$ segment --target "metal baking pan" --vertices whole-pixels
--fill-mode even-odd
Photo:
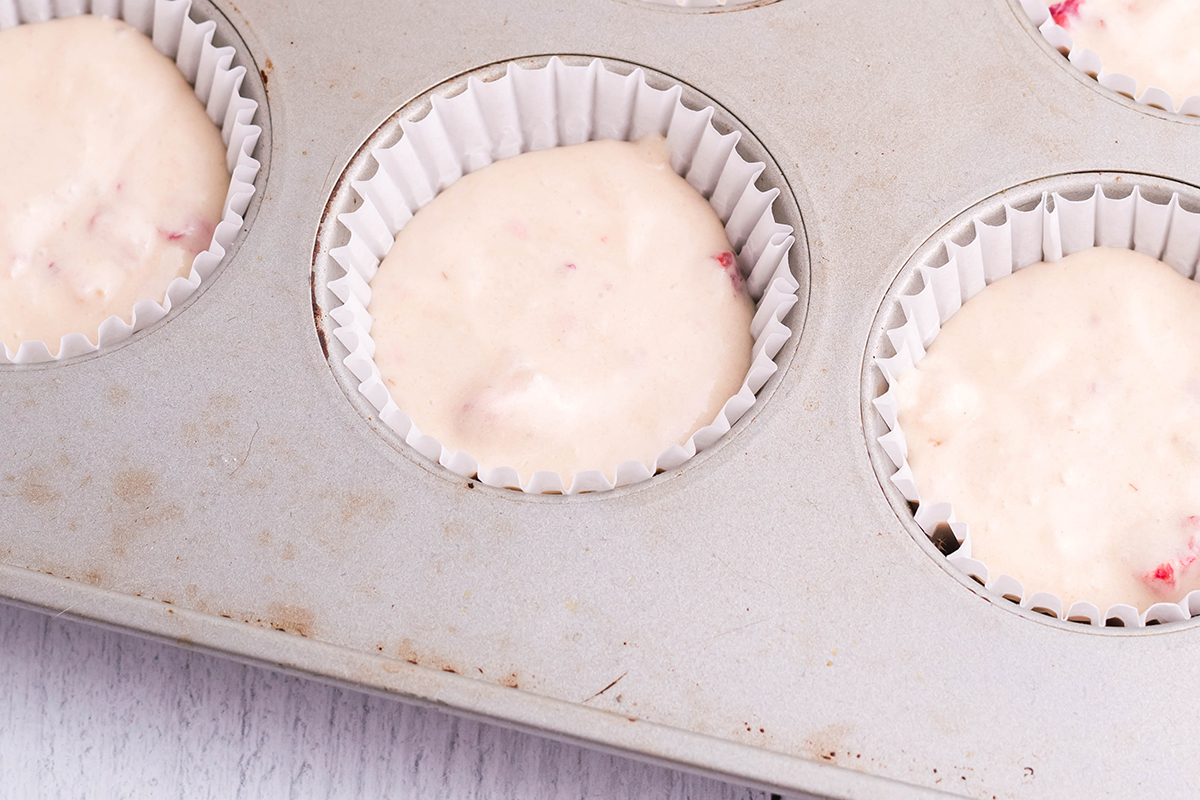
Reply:
[[[192,12],[219,20],[218,40],[239,45],[264,132],[255,156],[264,163],[242,241],[217,275],[164,320],[110,350],[64,362],[0,368],[0,596],[21,604],[764,788],[829,797],[1106,797],[1194,792],[1200,720],[1177,692],[1200,678],[1200,636],[1192,622],[1116,633],[1046,620],[971,588],[941,563],[878,481],[864,417],[864,364],[880,304],[907,261],[962,212],[997,194],[1063,173],[1124,171],[1198,185],[1200,122],[1137,105],[1078,73],[1039,37],[1014,0],[965,3],[788,0],[705,14],[632,0],[297,4],[217,0]],[[482,66],[555,54],[643,66],[712,100],[768,159],[768,176],[787,188],[776,207],[804,235],[793,252],[804,295],[792,318],[798,332],[756,406],[723,441],[675,471],[609,494],[534,497],[472,484],[408,450],[341,387],[337,345],[324,335],[322,223],[345,168],[382,123],[428,90]]]

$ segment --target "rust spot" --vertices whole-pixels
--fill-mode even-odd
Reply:
[[[184,422],[181,427],[181,432],[185,445],[189,447],[193,447],[199,443],[199,426],[194,422]]]
[[[271,532],[265,528],[260,534],[258,538],[258,545],[264,547],[269,546],[271,539]]]
[[[329,355],[328,344],[323,326],[323,312],[318,303],[316,295],[316,287],[315,283],[316,277],[315,273],[310,274],[311,299],[313,316],[317,335],[324,358],[328,359]],[[319,241],[314,250],[314,264],[319,250]]]
[[[84,582],[93,586],[99,586],[102,580],[102,577],[100,573],[96,571],[86,571],[81,575],[79,579]]]
[[[131,394],[129,389],[122,385],[118,384],[111,384],[108,388],[105,394],[106,401],[111,405],[116,407],[123,406],[130,398]]]
[[[283,561],[294,561],[296,557],[296,549],[293,543],[287,542],[282,549],[280,557]]]
[[[452,667],[448,666],[442,666],[441,671],[454,674],[459,674],[457,670]]]
[[[237,408],[238,400],[234,395],[215,394],[210,397],[208,407],[201,413],[201,419],[205,431],[214,438],[231,432],[232,422],[227,414]]]
[[[120,557],[125,557],[128,551],[128,547],[132,544],[138,533],[145,530],[154,530],[163,528],[166,523],[183,517],[183,511],[178,505],[172,504],[166,505],[156,512],[152,512],[148,505],[143,508],[139,502],[137,507],[141,510],[134,513],[130,518],[114,526],[112,534],[112,547],[115,554]],[[132,505],[133,501],[127,500]]]
[[[400,642],[398,649],[398,657],[403,660],[411,664],[417,664],[419,663],[413,640],[406,638]]]
[[[834,724],[820,729],[805,742],[806,749],[813,758],[836,764],[838,760],[837,754],[839,750],[845,750],[844,741],[850,732],[850,726],[843,724]]]
[[[131,469],[119,472],[116,476],[114,483],[114,494],[122,500],[128,503],[135,503],[145,499],[153,493],[156,483],[156,476],[150,471],[139,469]]]
[[[372,522],[384,523],[390,520],[393,503],[390,499],[381,498],[374,493],[358,493],[352,492],[342,498],[340,505],[343,523],[349,523],[361,513],[365,513]]]
[[[43,472],[40,468],[29,472],[26,480],[22,485],[19,491],[20,497],[32,505],[40,507],[58,501],[62,494],[43,481]]]
[[[269,77],[269,73],[264,69],[259,69],[260,77],[264,86],[264,90],[268,89]]]
[[[515,689],[519,688],[519,682],[517,673],[513,672],[508,675],[500,679],[499,683],[504,686]]]
[[[298,634],[305,637],[311,636],[314,623],[314,614],[310,611],[298,606],[275,602],[268,607],[269,625],[274,629]]]

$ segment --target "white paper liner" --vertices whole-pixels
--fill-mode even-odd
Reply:
[[[510,64],[504,77],[485,83],[471,77],[466,90],[452,98],[433,97],[431,112],[419,122],[402,121],[403,136],[396,145],[371,153],[380,167],[372,178],[352,184],[363,205],[337,219],[350,231],[350,243],[329,252],[347,274],[328,283],[329,289],[344,304],[330,311],[336,337],[350,352],[343,362],[360,382],[359,390],[379,412],[379,418],[419,452],[466,478],[475,475],[485,484],[537,493],[602,491],[648,479],[659,471],[674,469],[720,438],[755,402],[755,394],[778,368],[773,360],[792,332],[782,321],[797,300],[798,284],[788,267],[788,253],[795,240],[790,227],[775,221],[771,207],[780,190],[762,191],[753,186],[765,165],[747,162],[735,151],[740,133],[719,134],[710,122],[714,109],[690,110],[681,103],[679,85],[665,91],[649,87],[640,68],[626,76],[608,70],[596,59],[586,66],[569,66],[553,57],[545,67],[526,70]],[[465,173],[519,153],[599,139],[635,140],[652,132],[666,136],[672,152],[672,167],[707,199],[723,223],[756,309],[750,329],[754,339],[750,369],[738,393],[727,401],[713,423],[697,431],[683,446],[669,446],[650,466],[638,461],[621,462],[611,480],[600,471],[578,472],[567,488],[558,472],[536,471],[523,485],[516,470],[506,466],[481,466],[466,452],[452,451],[421,431],[393,401],[372,358],[376,347],[370,335],[370,282],[398,232],[413,214]]]
[[[52,355],[45,342],[34,340],[22,342],[15,354],[4,344],[0,362],[30,363],[60,360],[89,353],[123,340],[167,315],[171,308],[190,296],[216,269],[241,229],[260,165],[252,156],[262,129],[251,123],[259,104],[239,93],[247,68],[231,66],[236,50],[232,47],[217,47],[211,44],[217,23],[210,21],[197,23],[189,18],[190,0],[0,0],[0,29],[86,13],[122,19],[152,39],[157,50],[173,60],[192,87],[213,123],[221,127],[222,140],[227,147],[226,164],[231,176],[220,223],[216,226],[209,249],[196,255],[188,277],[172,280],[161,303],[146,298],[133,305],[130,324],[114,314],[101,322],[94,345],[85,333],[69,333],[61,338],[57,355]]]
[[[1147,87],[1139,96],[1136,78],[1119,73],[1109,73],[1105,71],[1100,56],[1093,51],[1080,47],[1076,47],[1070,34],[1055,22],[1046,3],[1041,0],[1020,0],[1023,9],[1048,42],[1062,53],[1076,67],[1094,79],[1103,86],[1146,105],[1182,115],[1200,116],[1200,96],[1192,96],[1185,99],[1176,110],[1171,93],[1159,88]]]
[[[939,525],[947,525],[961,546],[946,558],[965,574],[1024,607],[1059,617],[1102,626],[1114,618],[1128,627],[1185,620],[1200,613],[1200,591],[1193,591],[1177,603],[1156,603],[1141,615],[1133,605],[1115,604],[1103,612],[1093,603],[1076,602],[1066,609],[1060,597],[1044,591],[1027,593],[1019,580],[1007,574],[991,576],[987,566],[972,557],[969,524],[957,520],[950,502],[921,502],[908,460],[906,442],[897,420],[898,404],[891,384],[921,361],[943,324],[968,300],[988,284],[1038,261],[1056,261],[1069,254],[1095,246],[1130,248],[1164,262],[1186,277],[1197,280],[1197,260],[1200,255],[1200,215],[1181,208],[1177,194],[1165,206],[1145,199],[1137,186],[1129,197],[1109,199],[1098,184],[1090,198],[1069,201],[1057,193],[1043,196],[1036,208],[1025,212],[1005,205],[1005,222],[994,227],[973,219],[975,239],[963,246],[947,241],[948,262],[940,267],[918,266],[924,286],[918,293],[897,298],[906,323],[885,332],[896,354],[890,358],[874,358],[889,388],[872,402],[890,431],[877,439],[897,470],[890,479],[908,501],[919,504],[914,517],[923,531],[932,536]]]

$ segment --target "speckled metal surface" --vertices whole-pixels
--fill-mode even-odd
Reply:
[[[618,0],[323,4],[217,0],[265,84],[270,128],[258,209],[234,258],[186,307],[112,351],[62,364],[0,368],[0,594],[12,601],[69,615],[765,787],[832,797],[920,797],[941,790],[978,797],[1109,797],[1194,790],[1200,722],[1176,692],[1200,679],[1200,636],[1192,624],[1114,637],[1031,620],[963,586],[907,532],[871,467],[862,411],[864,356],[880,304],[905,262],[947,223],[988,196],[1069,171],[1130,171],[1197,184],[1199,124],[1116,97],[1066,65],[1007,0],[951,4],[788,0],[710,15]],[[486,64],[558,53],[602,57],[649,67],[706,94],[758,140],[779,167],[806,230],[810,269],[804,330],[769,396],[725,440],[678,471],[613,494],[536,498],[475,486],[414,455],[381,433],[341,389],[316,333],[312,289],[318,226],[339,175],[379,124],[431,87]]]

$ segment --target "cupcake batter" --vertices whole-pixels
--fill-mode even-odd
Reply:
[[[908,446],[908,458],[923,502],[952,502],[957,518],[970,524],[973,554],[995,575],[1006,572],[1022,582],[1027,592],[1050,591],[1067,603],[1084,599],[1102,608],[1124,602],[1143,610],[1157,601],[1176,601],[1200,585],[1200,332],[1200,286],[1159,261],[1126,249],[1092,248],[1054,262],[1034,264],[996,282],[967,302],[944,326],[920,364],[897,381],[901,424]]]
[[[376,363],[397,405],[447,448],[469,452],[483,467],[513,466],[525,481],[535,471],[558,471],[568,486],[576,471],[601,470],[611,479],[619,462],[636,459],[650,465],[667,446],[685,443],[694,431],[712,422],[726,400],[738,392],[750,364],[752,303],[739,276],[722,224],[703,197],[670,169],[668,146],[660,136],[636,142],[599,141],[529,153],[501,161],[463,177],[417,213],[398,236],[372,283],[371,313]]]
[[[195,255],[209,247],[230,180],[220,135],[175,64],[155,50],[149,39],[123,22],[85,14],[67,19],[16,26],[0,32],[0,252],[0,339],[14,352],[24,340],[42,340],[55,353],[62,335],[80,331],[94,341],[101,321],[114,314],[129,322],[134,303],[144,299],[162,300],[172,279],[188,275]]]
[[[1188,97],[1200,94],[1200,4],[1193,0],[1068,0],[1051,6],[1050,10],[1055,22],[1070,32],[1076,46],[1092,50],[1100,57],[1105,71],[1127,75],[1137,81],[1139,93],[1151,85],[1170,93],[1177,104]]]

